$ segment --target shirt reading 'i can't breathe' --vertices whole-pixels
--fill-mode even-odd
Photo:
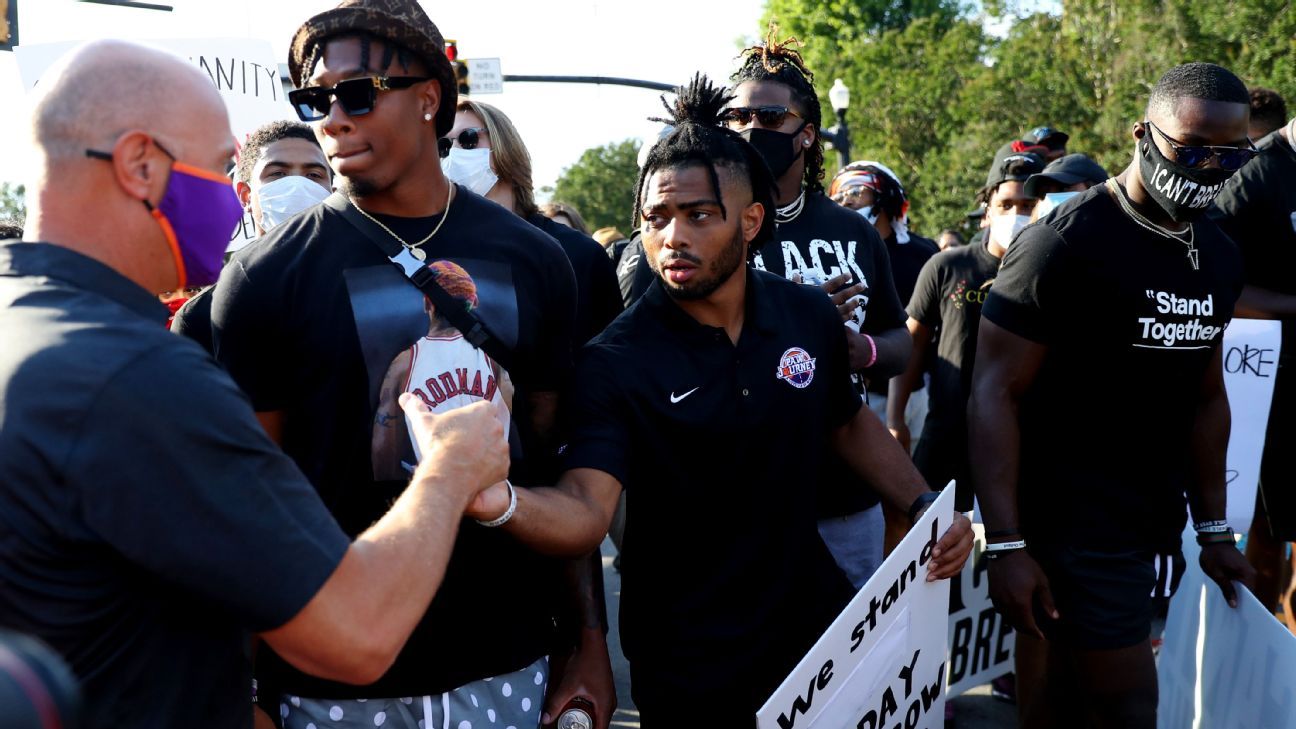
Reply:
[[[1011,245],[984,308],[983,317],[1008,331],[1048,347],[1040,372],[1020,404],[1021,462],[1019,485],[1021,527],[1027,538],[1107,549],[1177,547],[1185,516],[1185,490],[1192,485],[1190,437],[1207,368],[1219,345],[1242,285],[1242,262],[1236,246],[1210,221],[1192,225],[1199,266],[1194,269],[1186,242],[1159,234],[1137,224],[1119,207],[1106,186],[1098,186],[1065,203],[1044,220],[1025,229]]]

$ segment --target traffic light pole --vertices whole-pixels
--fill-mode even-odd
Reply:
[[[643,80],[612,77],[588,76],[532,75],[503,75],[503,82],[575,83],[627,86],[662,91],[673,91],[676,87],[675,85]]]

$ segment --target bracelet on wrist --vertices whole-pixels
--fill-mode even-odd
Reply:
[[[911,523],[915,522],[922,511],[939,498],[939,492],[929,491],[920,495],[914,500],[909,508],[908,513]]]
[[[1233,530],[1227,527],[1225,532],[1199,532],[1196,538],[1198,544],[1202,546],[1213,544],[1235,544],[1236,542]]]
[[[1026,547],[1026,540],[1021,539],[1013,541],[986,544],[984,551],[985,558],[993,560],[1008,553],[1024,550]]]
[[[1198,533],[1223,533],[1229,530],[1230,528],[1226,520],[1213,520],[1194,523],[1194,530]]]
[[[871,353],[870,358],[864,366],[865,369],[872,367],[876,362],[878,358],[878,350],[874,338],[868,334],[861,333],[863,337],[867,340],[870,346]]]
[[[486,521],[480,520],[473,520],[480,525],[484,527],[493,528],[501,526],[510,520],[516,512],[517,506],[517,497],[516,492],[510,481],[506,479],[505,481],[509,496],[509,504],[505,512],[498,517],[494,519]]]

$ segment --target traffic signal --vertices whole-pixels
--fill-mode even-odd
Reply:
[[[19,40],[18,33],[17,0],[0,0],[0,50],[11,50],[17,45]]]
[[[470,95],[470,87],[469,70],[467,64],[459,59],[457,44],[456,40],[445,40],[445,50],[447,58],[451,64],[452,70],[458,89],[458,95]]]

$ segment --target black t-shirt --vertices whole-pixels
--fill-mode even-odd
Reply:
[[[981,310],[989,288],[999,268],[1000,260],[991,255],[984,241],[975,245],[962,246],[938,253],[922,269],[907,310],[909,316],[936,332],[936,357],[932,360],[928,412],[923,433],[923,438],[962,434],[966,431],[966,406],[969,394]]]
[[[591,237],[537,213],[526,220],[555,239],[564,250],[574,270],[578,293],[575,330],[577,347],[582,345],[601,331],[622,312],[623,308],[615,267],[604,248]]]
[[[216,357],[249,395],[257,411],[284,411],[283,449],[298,463],[348,534],[359,534],[386,512],[407,483],[376,478],[372,455],[375,410],[380,383],[392,360],[430,329],[422,295],[368,239],[328,206],[318,206],[284,223],[234,256],[212,293],[212,331]],[[432,604],[391,670],[374,685],[352,687],[306,677],[272,658],[257,668],[291,694],[320,697],[399,697],[438,693],[477,679],[519,669],[546,652],[552,628],[551,594],[561,579],[557,564],[524,548],[511,536],[464,521],[444,580]],[[516,486],[544,484],[554,474],[536,472],[535,462],[553,462],[531,425],[528,400],[532,393],[561,391],[571,374],[576,288],[569,260],[554,240],[509,211],[459,186],[443,227],[424,247],[429,260],[451,259],[473,277],[480,305],[476,310],[497,337],[513,351],[513,431],[518,434],[510,476]],[[441,217],[414,219],[376,216],[404,240],[420,240]]]
[[[1282,134],[1274,132],[1256,144],[1262,153],[1245,166],[1227,183],[1209,214],[1239,246],[1245,266],[1246,283],[1282,294],[1296,294],[1296,283],[1289,273],[1296,269],[1296,151]],[[1290,343],[1296,335],[1296,319],[1283,321],[1283,340]]]
[[[6,425],[0,431],[0,626],[37,636],[63,655],[82,686],[84,727],[167,727],[194,725],[224,729],[252,727],[250,632],[282,627],[312,599],[340,562],[350,543],[297,468],[267,439],[244,395],[200,347],[165,330],[166,310],[151,294],[99,262],[52,244],[13,243],[0,246],[0,327],[6,342],[0,353],[0,412]]]
[[[891,266],[895,287],[901,303],[910,301],[923,266],[934,256],[940,252],[938,244],[933,240],[919,236],[910,231],[908,243],[899,244],[894,231],[885,241]]]
[[[851,284],[863,282],[866,288],[859,296],[854,320],[861,332],[874,335],[905,326],[905,314],[896,291],[885,243],[870,223],[859,214],[835,203],[821,193],[807,192],[803,210],[794,220],[777,225],[773,239],[762,246],[753,263],[756,268],[769,271],[789,280],[799,274],[804,283],[817,285],[844,272],[851,274]],[[828,517],[852,514],[874,506],[880,501],[875,492],[865,484],[835,455],[830,454],[830,463],[825,473],[827,488],[822,489],[821,516]]]
[[[1124,213],[1104,184],[1074,197],[1014,238],[984,307],[982,316],[1007,330],[1048,347],[1039,375],[1020,402],[1020,527],[1027,540],[1104,550],[1177,548],[1185,519],[1185,493],[1193,478],[1190,438],[1206,370],[1221,341],[1242,285],[1242,260],[1236,246],[1209,220],[1192,225],[1201,270],[1193,270],[1184,242],[1147,231]]]
[[[702,325],[681,310],[658,283],[585,348],[578,369],[579,389],[575,391],[566,466],[594,468],[615,476],[630,493],[622,555],[622,644],[631,662],[635,700],[642,707],[682,706],[685,712],[723,710],[731,722],[753,714],[850,597],[849,586],[816,532],[814,492],[823,481],[822,465],[831,430],[849,420],[862,404],[850,384],[846,346],[835,309],[822,293],[748,268],[747,315],[736,347],[722,330]]]

